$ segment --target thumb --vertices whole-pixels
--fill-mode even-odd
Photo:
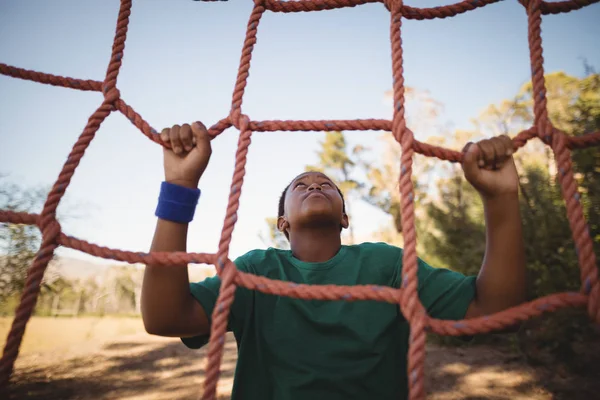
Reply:
[[[200,122],[195,122],[190,126],[193,134],[194,147],[187,157],[189,161],[189,165],[193,166],[201,176],[208,164],[212,152],[211,145],[211,138],[205,126]]]
[[[203,142],[210,142],[210,136],[207,129],[203,123],[199,121],[195,122],[191,125],[191,131],[192,129],[194,143],[197,144]]]
[[[462,168],[464,172],[465,176],[469,181],[476,180],[478,176],[481,172],[478,163],[480,152],[479,146],[475,145],[476,144],[469,142],[471,143],[467,143],[463,150],[463,155]]]

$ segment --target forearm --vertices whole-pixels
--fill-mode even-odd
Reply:
[[[524,246],[521,220],[519,207],[518,194],[514,193],[483,200],[484,204],[486,224],[486,254],[477,281],[477,295],[476,302],[478,310],[484,315],[494,313],[518,305],[526,299],[526,278]]]
[[[181,332],[184,327],[179,325],[185,324],[185,316],[190,314],[193,306],[193,298],[190,293],[188,271],[187,265],[160,266],[156,265],[147,265],[145,269],[142,289],[141,304],[142,317],[147,331],[154,334],[170,336],[170,332]],[[176,223],[159,219],[157,223],[153,241],[151,247],[152,252],[162,252],[186,251],[188,225]]]

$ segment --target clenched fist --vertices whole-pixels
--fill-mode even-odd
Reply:
[[[189,124],[175,125],[173,127],[163,129],[160,135],[162,141],[171,145],[171,149],[163,148],[164,160],[165,180],[171,183],[191,188],[197,188],[199,180],[207,166],[212,152],[211,146],[210,137],[206,128],[201,122],[195,122],[190,126]]]
[[[473,143],[468,143],[463,150],[463,158],[462,167],[466,178],[473,187],[475,187],[484,198],[490,198],[498,195],[518,193],[519,179],[513,157],[513,145],[511,140],[507,135],[503,135]]]

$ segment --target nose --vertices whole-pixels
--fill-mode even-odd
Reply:
[[[311,191],[315,189],[322,190],[321,186],[317,183],[312,183],[308,188],[309,191]]]

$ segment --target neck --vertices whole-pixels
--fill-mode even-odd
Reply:
[[[295,230],[290,232],[290,243],[292,254],[298,259],[305,262],[324,262],[334,257],[340,249],[341,245],[341,239],[339,227],[335,227],[331,229],[325,229],[322,227],[318,228]]]

